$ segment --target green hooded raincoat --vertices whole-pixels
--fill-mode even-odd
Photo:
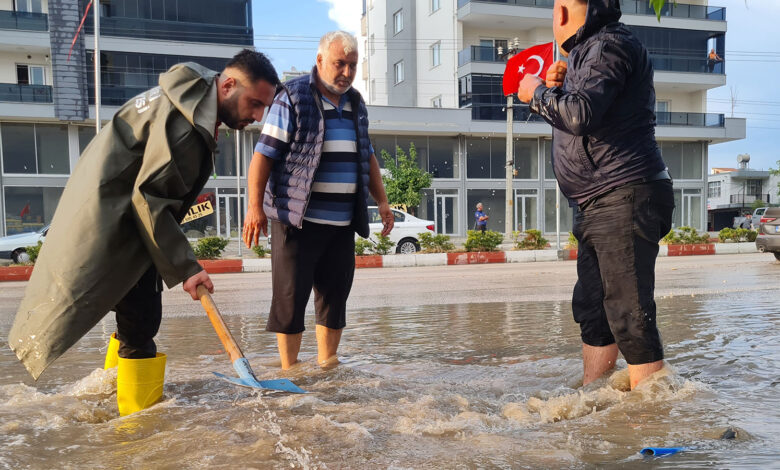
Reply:
[[[214,136],[217,118],[216,73],[193,63],[178,64],[159,76],[159,85],[126,103],[84,150],[63,192],[9,336],[9,345],[34,378],[100,321],[126,294],[149,267],[154,264],[169,288],[202,270],[179,224],[211,174],[216,143]]]

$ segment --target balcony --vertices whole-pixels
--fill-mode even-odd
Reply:
[[[724,21],[726,20],[726,7],[694,5],[681,3],[667,2],[661,10],[662,17]],[[648,0],[621,0],[621,10],[624,15],[649,15],[656,16],[655,10],[649,5]]]
[[[505,105],[493,104],[479,104],[471,106],[471,119],[477,121],[506,121]],[[513,119],[516,123],[523,122],[546,122],[537,114],[531,113],[527,105],[521,104],[515,104],[513,108]]]
[[[4,10],[0,10],[0,29],[11,30],[38,31],[48,31],[48,15],[41,13],[24,12]]]
[[[0,83],[0,102],[38,103],[52,103],[52,87],[47,85],[35,85],[13,84]]]
[[[770,194],[731,194],[730,197],[730,204],[735,204],[748,205],[752,204],[756,201],[760,201],[769,205],[770,201]]]
[[[721,128],[725,128],[725,118],[724,114],[708,113],[674,112],[656,112],[656,116],[657,126],[681,126],[700,127]]]
[[[101,17],[100,29],[101,35],[107,36],[203,43],[239,45],[253,45],[253,27],[241,26],[217,25],[212,24],[146,19],[115,17]],[[94,34],[94,26],[91,21],[87,21],[84,26],[86,34]]]
[[[101,105],[106,106],[121,106],[131,99],[143,93],[153,86],[127,86],[101,85]],[[88,88],[89,97],[88,95],[89,105],[95,105],[95,96],[94,85],[90,83]]]
[[[472,62],[504,63],[503,59],[499,57],[496,48],[489,46],[471,46],[458,52],[458,66],[460,67]]]

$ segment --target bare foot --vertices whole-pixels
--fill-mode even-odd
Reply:
[[[334,368],[340,364],[340,362],[337,355],[334,355],[324,360],[318,362],[318,364],[322,369],[327,370]]]

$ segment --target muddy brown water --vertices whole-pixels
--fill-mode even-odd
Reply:
[[[520,302],[367,309],[351,312],[340,352],[342,364],[324,372],[314,364],[316,350],[311,330],[305,336],[300,365],[288,373],[279,372],[273,336],[263,331],[265,316],[229,315],[225,319],[260,378],[288,377],[311,393],[304,395],[255,392],[214,379],[212,371],[234,374],[206,316],[164,318],[157,344],[169,357],[164,401],[142,412],[119,419],[115,399],[115,371],[100,370],[107,338],[115,326],[109,316],[33,383],[7,347],[0,349],[0,468],[396,468],[667,468],[777,468],[780,439],[780,373],[780,314],[774,290],[723,295],[683,296],[659,299],[659,321],[666,347],[668,367],[637,390],[629,391],[623,360],[614,374],[581,388],[580,342],[568,302]],[[647,459],[637,453],[643,446],[684,446],[688,449],[671,457]],[[731,439],[720,439],[729,427],[737,434]],[[0,336],[6,338],[10,324],[0,324]]]

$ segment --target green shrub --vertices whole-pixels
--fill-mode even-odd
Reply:
[[[683,226],[676,229],[672,229],[667,235],[663,237],[662,242],[666,244],[703,244],[709,242],[709,234],[705,232],[704,234],[699,234],[695,228]]]
[[[543,249],[547,246],[548,242],[542,235],[542,233],[538,230],[530,229],[523,232],[516,231],[512,233],[516,248],[522,250],[538,250]]]
[[[734,229],[726,227],[721,230],[718,235],[719,242],[733,241],[731,242],[755,242],[757,235],[757,231],[741,228]]]
[[[228,243],[228,240],[220,237],[206,237],[199,239],[193,249],[195,254],[198,259],[206,259],[206,260],[219,258],[226,247]]]
[[[431,234],[430,232],[418,233],[418,240],[423,252],[431,253],[439,253],[453,251],[455,248],[454,244],[450,241],[450,236],[443,234]]]
[[[388,236],[383,235],[379,232],[375,232],[374,234],[377,239],[372,248],[372,250],[375,254],[384,255],[389,254],[395,245],[389,238]]]
[[[360,237],[355,240],[355,255],[364,255],[368,253],[374,245],[372,242],[364,238]]]
[[[268,250],[264,247],[260,245],[256,245],[252,247],[253,252],[260,258],[264,258],[266,254],[270,253],[270,250]]]
[[[503,242],[503,234],[495,231],[479,231],[469,230],[467,233],[467,240],[464,246],[465,250],[469,252],[482,251],[496,251],[497,247]]]
[[[27,246],[25,249],[26,253],[28,254],[30,263],[34,264],[36,261],[43,243],[39,240],[36,246]]]
[[[718,238],[720,242],[725,242],[729,240],[733,240],[736,231],[733,229],[728,227],[724,227],[724,228],[720,230],[718,234]]]

